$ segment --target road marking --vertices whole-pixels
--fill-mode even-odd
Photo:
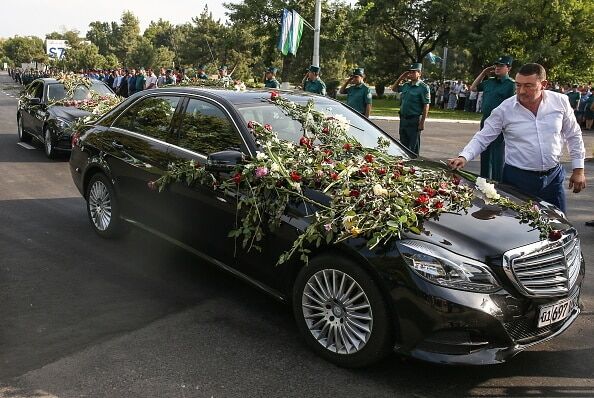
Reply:
[[[26,143],[20,142],[16,144],[26,149],[33,150],[31,149],[36,149],[36,148]]]

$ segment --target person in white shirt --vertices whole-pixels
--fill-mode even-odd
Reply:
[[[564,171],[559,163],[565,141],[571,158],[573,171],[569,181],[569,187],[576,194],[586,187],[586,179],[584,171],[585,150],[580,127],[577,122],[567,96],[545,89],[547,84],[545,70],[541,65],[533,63],[522,66],[515,77],[516,94],[502,102],[485,121],[483,128],[476,134],[456,158],[448,160],[450,167],[454,169],[462,168],[482,152],[503,131],[505,139],[505,161],[502,182],[514,186],[519,190],[535,196],[555,205],[565,212],[565,196],[563,187]]]
[[[147,71],[147,75],[144,90],[149,89],[156,88],[157,86],[157,80],[158,80],[156,76],[151,68],[150,67]]]

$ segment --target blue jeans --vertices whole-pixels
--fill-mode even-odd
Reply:
[[[518,190],[530,195],[535,196],[548,202],[556,206],[564,212],[566,211],[566,203],[563,185],[565,176],[564,168],[559,164],[546,175],[520,169],[511,165],[505,164],[503,170],[502,182],[516,187]]]

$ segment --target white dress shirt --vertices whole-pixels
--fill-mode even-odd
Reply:
[[[516,95],[504,100],[491,114],[485,121],[483,129],[477,132],[459,155],[464,157],[468,161],[472,160],[483,151],[502,131],[505,141],[505,163],[521,169],[535,171],[546,171],[559,164],[564,142],[566,143],[572,162],[572,168],[584,168],[585,149],[580,128],[566,95],[551,91],[545,90],[536,115],[519,103]]]

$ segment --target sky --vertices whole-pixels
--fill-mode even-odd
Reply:
[[[84,36],[90,22],[99,20],[103,22],[120,21],[121,14],[126,10],[131,10],[140,21],[141,33],[148,26],[150,21],[161,18],[176,24],[189,22],[191,18],[200,14],[206,4],[212,13],[214,18],[225,20],[225,13],[224,2],[234,2],[230,0],[171,0],[167,1],[159,0],[100,0],[96,1],[64,0],[11,0],[2,2],[2,10],[0,14],[0,37],[6,38],[18,35],[22,36],[33,35],[45,38],[45,34],[56,31],[77,30]]]

